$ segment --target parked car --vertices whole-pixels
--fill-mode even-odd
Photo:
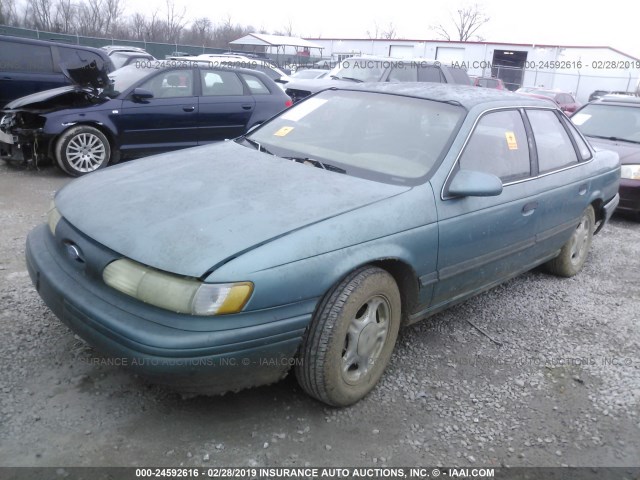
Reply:
[[[292,99],[294,103],[303,99],[312,94],[329,88],[338,87],[345,83],[382,82],[425,82],[448,83],[470,85],[469,77],[464,69],[441,63],[436,61],[417,58],[413,59],[401,59],[386,57],[350,57],[342,62],[329,72],[325,78],[309,80],[293,80],[288,83],[285,91]]]
[[[617,210],[633,213],[640,220],[640,98],[627,96],[607,95],[601,99],[588,104],[583,107],[570,118],[587,139],[596,147],[616,151],[619,155],[621,163],[620,202]]]
[[[72,82],[65,73],[66,69],[93,64],[95,69],[110,72],[114,70],[114,66],[106,53],[99,49],[54,42],[0,35],[0,109],[12,100],[37,92],[71,84]]]
[[[56,160],[61,169],[74,177],[85,174],[119,161],[121,155],[132,157],[193,146],[236,137],[291,105],[291,101],[269,77],[253,70],[209,67],[198,62],[170,63],[168,67],[131,65],[118,70],[110,76],[112,83],[102,90],[89,85],[100,72],[91,69],[84,77],[76,75],[77,85],[50,90],[15,100],[7,105],[0,126],[0,158],[9,161],[26,162],[49,157]]]
[[[551,99],[559,106],[562,111],[568,114],[572,114],[574,112],[580,107],[580,103],[569,93],[556,90],[535,89],[531,89],[525,92],[520,92],[521,88],[515,93],[537,97],[543,96]]]
[[[77,179],[57,193],[46,224],[28,234],[26,253],[28,272],[44,301],[62,321],[100,351],[113,355],[154,381],[187,391],[218,393],[278,381],[293,367],[303,390],[329,405],[344,406],[358,401],[374,388],[390,359],[400,325],[416,322],[541,264],[559,276],[575,276],[585,263],[593,235],[605,224],[616,206],[620,169],[616,153],[592,149],[566,117],[546,103],[488,89],[478,96],[476,87],[427,84],[336,84],[336,88],[316,94],[234,141],[144,159]]]
[[[138,62],[147,61],[147,62],[157,60],[153,56],[144,50],[138,47],[126,46],[117,46],[109,45],[109,46],[100,47],[107,52],[116,69]]]
[[[600,99],[604,96],[609,93],[609,91],[603,90],[595,90],[595,91],[591,93],[588,99],[589,102]]]
[[[488,88],[492,88],[500,90],[505,90],[504,82],[501,79],[492,77],[483,77],[474,76],[470,77],[472,81],[472,85],[480,87]]]
[[[324,78],[329,72],[329,70],[323,69],[300,69],[291,75],[291,79],[297,79],[295,80],[304,79],[313,79]]]

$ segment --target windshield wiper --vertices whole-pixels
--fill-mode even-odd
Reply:
[[[614,141],[622,141],[631,143],[640,144],[640,141],[632,140],[614,136],[607,136],[593,135],[585,134],[586,136],[594,138],[604,139]]]
[[[283,158],[294,161],[298,163],[307,164],[311,164],[319,168],[339,173],[346,173],[346,170],[336,166],[314,159],[306,157],[292,157],[281,157]]]
[[[254,140],[250,139],[245,136],[242,136],[241,139],[245,141],[251,145],[259,151],[267,154],[274,155],[274,154],[261,145],[261,144]]]
[[[333,75],[335,76],[331,76],[332,79],[345,80],[353,81],[354,82],[359,83],[363,83],[363,80],[351,77],[342,76],[342,77]]]

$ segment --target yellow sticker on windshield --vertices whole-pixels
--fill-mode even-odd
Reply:
[[[290,126],[286,126],[281,128],[273,134],[276,136],[283,137],[290,133],[290,132],[295,128]]]
[[[506,139],[509,151],[510,150],[517,150],[518,148],[516,137],[514,133],[514,132],[507,131],[505,134]]]

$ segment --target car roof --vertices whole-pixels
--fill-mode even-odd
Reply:
[[[432,83],[428,82],[411,82],[393,83],[378,82],[374,83],[366,83],[335,88],[341,90],[352,90],[394,94],[444,102],[457,103],[469,110],[478,105],[494,103],[496,107],[513,105],[526,106],[550,107],[549,102],[503,90],[491,89],[482,89],[469,85]]]
[[[622,95],[610,94],[590,103],[605,104],[610,104],[640,106],[640,97],[633,96],[629,95]]]

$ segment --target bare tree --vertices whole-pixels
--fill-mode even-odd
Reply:
[[[18,15],[15,3],[15,0],[2,0],[0,3],[0,24],[11,25],[18,23]]]
[[[377,22],[374,22],[374,28],[371,30],[367,30],[367,36],[371,39],[376,39],[380,38],[380,28]]]
[[[147,31],[147,21],[144,15],[136,11],[129,20],[129,29],[133,36],[133,39],[138,40],[145,40],[146,36],[145,35]]]
[[[76,7],[71,0],[58,0],[55,7],[55,11],[53,21],[53,30],[57,32],[68,33],[74,32],[76,27]]]
[[[119,0],[104,0],[104,6],[103,4],[105,21],[104,29],[104,33],[112,35],[117,28],[117,24],[122,20],[122,16],[124,12],[125,7],[124,3]]]
[[[397,36],[397,34],[395,26],[393,22],[389,22],[387,29],[382,32],[382,38],[387,39],[395,39]]]
[[[475,4],[471,5],[460,6],[457,10],[456,15],[451,15],[451,19],[453,23],[453,28],[449,28],[443,24],[439,24],[431,27],[437,34],[446,40],[451,40],[468,41],[474,38],[480,41],[484,39],[475,33],[491,19],[485,14],[480,6]]]
[[[186,14],[186,8],[185,6],[181,12],[176,12],[176,6],[173,0],[166,0],[166,19],[167,41],[174,43],[178,43],[180,35],[186,24],[185,16]]]
[[[280,29],[274,32],[275,35],[279,35],[292,37],[295,36],[294,33],[292,20],[289,18],[287,23]]]
[[[27,25],[42,30],[47,30],[49,31],[53,29],[53,17],[54,9],[52,0],[28,0],[25,11],[25,17],[31,19]]]

